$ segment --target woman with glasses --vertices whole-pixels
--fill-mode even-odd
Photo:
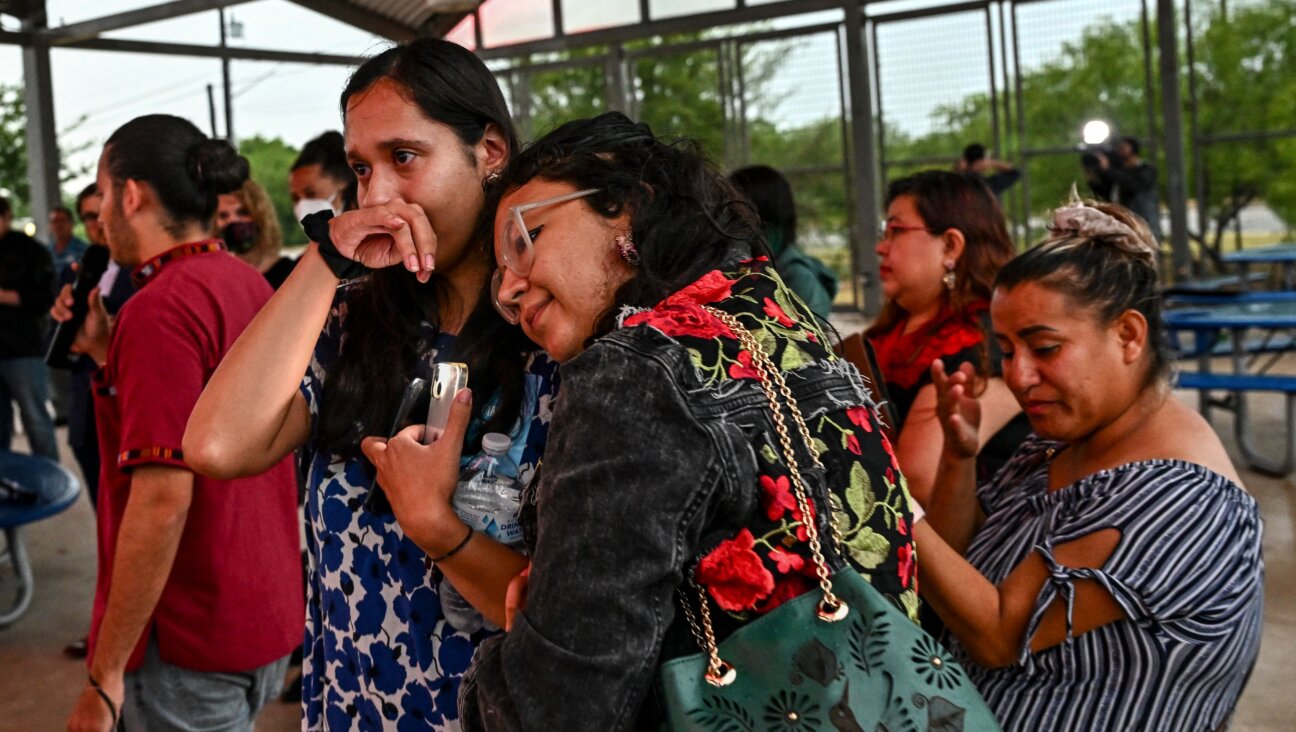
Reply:
[[[303,672],[304,729],[457,730],[459,680],[487,631],[459,632],[443,618],[439,590],[442,577],[495,624],[502,624],[505,587],[526,563],[521,555],[460,523],[426,521],[427,462],[457,477],[462,457],[475,455],[486,432],[506,432],[523,481],[531,479],[543,448],[556,369],[516,327],[502,320],[490,303],[489,282],[495,266],[482,221],[487,192],[517,146],[506,104],[491,73],[474,55],[452,42],[421,40],[380,53],[357,69],[341,95],[347,154],[358,180],[358,211],[314,213],[303,221],[313,243],[213,376],[192,415],[184,444],[186,461],[203,473],[227,476],[255,473],[301,446],[307,485],[308,594]],[[397,407],[413,378],[430,380],[434,361],[464,362],[470,369],[469,385],[443,437],[427,447],[419,444],[427,407],[417,407],[401,422]],[[389,446],[385,438],[412,421],[413,425]]]
[[[981,479],[988,478],[1005,462],[1030,430],[999,372],[999,353],[990,337],[988,308],[992,282],[998,269],[1015,254],[998,201],[983,183],[967,176],[943,171],[927,171],[892,182],[888,190],[886,219],[877,247],[883,291],[887,299],[881,314],[865,334],[874,347],[896,421],[896,453],[912,494],[921,504],[928,500],[939,460],[942,440],[930,370],[933,360],[940,359],[951,374],[963,363],[971,363],[978,377],[973,387],[981,397],[982,418],[977,469]]]
[[[464,730],[591,730],[656,729],[659,711],[649,692],[661,659],[699,651],[675,596],[693,580],[705,589],[711,620],[719,638],[818,585],[805,522],[815,518],[832,572],[851,562],[884,595],[913,616],[917,610],[910,502],[859,375],[832,354],[826,334],[804,304],[787,289],[770,265],[755,212],[690,143],[665,143],[618,112],[562,125],[523,152],[504,173],[494,225],[496,306],[562,365],[564,381],[540,475],[523,496],[522,526],[532,560],[525,610],[513,617],[508,634],[482,645],[461,697]],[[806,516],[797,501],[752,350],[738,339],[747,330],[786,378],[819,451],[820,471],[801,447],[810,496]],[[449,506],[455,476],[428,470],[426,515],[436,533],[455,526]],[[830,541],[826,517],[836,514],[842,544]]]

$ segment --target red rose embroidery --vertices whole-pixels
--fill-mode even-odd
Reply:
[[[805,522],[802,514],[799,508],[793,511],[793,519],[801,524],[797,529],[797,536],[800,541],[808,541],[808,533],[805,527]],[[818,511],[813,503],[809,503],[810,513],[810,520],[814,522]]]
[[[913,559],[913,551],[912,544],[904,544],[898,548],[897,552],[898,558],[898,573],[902,587],[907,589],[910,585],[912,580],[915,567]]]
[[[771,520],[778,520],[788,510],[797,511],[797,501],[790,490],[790,482],[788,476],[781,476],[776,480],[768,476],[761,475],[759,480],[763,490],[762,502],[766,511],[767,517]]]
[[[652,326],[666,335],[674,337],[683,336],[691,336],[706,339],[721,337],[734,338],[731,329],[716,317],[695,304],[680,302],[673,303],[665,302],[652,311],[637,313],[625,319],[625,326],[645,324]]]
[[[781,306],[776,303],[770,298],[766,297],[764,300],[764,310],[765,314],[776,319],[782,327],[790,327],[794,325],[794,321],[788,316]]]
[[[803,594],[811,588],[809,584],[801,575],[790,575],[780,578],[775,588],[767,600],[757,607],[757,612],[764,614],[773,610],[782,604]]]
[[[737,358],[738,362],[729,366],[728,372],[731,378],[736,379],[751,379],[760,380],[760,373],[752,366],[752,355],[750,351],[740,351]]]
[[[858,455],[862,454],[858,439],[855,435],[852,434],[847,436],[846,441],[846,446],[853,454]]]
[[[884,433],[880,435],[883,447],[890,459],[890,464],[892,468],[898,471],[899,467],[893,448],[889,440]],[[892,476],[888,474],[888,478],[894,480]]]
[[[800,555],[786,551],[780,548],[775,548],[769,552],[768,556],[770,560],[775,562],[777,571],[781,574],[788,574],[792,572],[801,570],[805,564],[805,559]]]
[[[873,430],[871,415],[868,409],[863,406],[855,406],[847,409],[847,415],[851,422],[862,429],[870,434]]]
[[[754,550],[755,540],[750,531],[744,528],[734,538],[724,541],[699,562],[695,574],[696,581],[705,587],[720,608],[732,612],[740,612],[754,608],[757,602],[767,597],[774,588],[774,579]]]
[[[710,304],[730,297],[734,281],[727,278],[718,269],[708,273],[696,281],[666,298],[666,303],[689,302],[700,304]]]

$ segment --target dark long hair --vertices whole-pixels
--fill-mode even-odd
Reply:
[[[376,271],[353,289],[347,301],[346,340],[325,382],[319,432],[320,445],[343,456],[357,455],[360,438],[386,430],[403,389],[413,375],[421,341],[419,331],[423,320],[440,329],[440,316],[436,295],[439,276],[422,285],[400,266]],[[506,103],[492,74],[476,56],[454,43],[425,38],[406,45],[395,46],[366,61],[352,75],[340,98],[344,117],[349,99],[385,78],[399,84],[429,119],[448,126],[465,146],[476,145],[493,123],[506,138],[511,153],[517,150],[517,140]],[[484,431],[507,431],[515,420],[522,397],[523,353],[534,348],[519,329],[504,322],[492,308],[488,280],[482,282],[480,298],[455,342],[453,359],[468,363],[475,410],[478,414],[498,388],[502,396]],[[484,208],[476,223],[476,256],[491,257]]]
[[[888,188],[885,203],[888,207],[900,196],[912,196],[919,216],[929,232],[937,236],[953,228],[964,234],[965,250],[955,264],[955,288],[942,295],[956,314],[965,312],[968,305],[978,301],[989,301],[994,278],[1001,267],[1015,255],[1015,248],[1010,237],[1003,212],[996,198],[984,183],[972,177],[952,172],[931,170],[918,173],[892,182]],[[907,314],[895,301],[888,301],[873,324],[865,333],[870,337],[884,333],[902,322]]]
[[[151,186],[165,213],[164,227],[171,236],[181,236],[194,222],[208,228],[216,210],[219,195],[239,189],[249,176],[249,162],[223,140],[209,138],[187,120],[172,115],[154,114],[134,118],[113,132],[105,145],[108,173],[116,188],[128,180],[141,181]]]
[[[623,306],[649,307],[726,262],[736,244],[751,246],[754,254],[766,254],[759,222],[752,208],[691,140],[664,141],[654,136],[647,124],[636,123],[617,111],[565,123],[535,142],[513,160],[497,188],[497,197],[535,178],[569,183],[580,189],[595,188],[599,191],[580,200],[606,218],[615,218],[628,210],[632,237],[642,260],[631,279],[618,288],[612,305],[599,320],[594,338],[613,330],[616,314]]]
[[[792,189],[787,179],[774,168],[764,165],[754,165],[739,169],[730,174],[729,181],[750,200],[755,207],[768,237],[773,232],[779,240],[777,246],[771,239],[770,245],[776,255],[796,245],[797,216]]]

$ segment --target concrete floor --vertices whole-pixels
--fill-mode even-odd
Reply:
[[[34,601],[25,615],[0,633],[0,732],[40,732],[64,729],[67,713],[85,681],[85,664],[62,657],[63,645],[84,635],[89,617],[95,574],[95,526],[88,500],[81,500],[66,512],[28,528],[24,535],[37,584]],[[1265,519],[1266,600],[1263,645],[1258,663],[1239,706],[1232,729],[1241,732],[1292,730],[1296,711],[1296,695],[1292,695],[1289,663],[1296,654],[1296,477],[1275,479],[1244,471],[1247,488],[1257,497]],[[1282,400],[1275,396],[1252,398],[1254,426],[1261,447],[1273,454],[1283,448]],[[285,732],[300,728],[298,705],[275,703],[264,710],[256,726],[257,732]],[[1214,423],[1237,460],[1230,415],[1220,414]],[[75,470],[75,462],[64,446],[64,464]],[[1187,402],[1196,403],[1195,394],[1180,394]],[[60,439],[65,445],[65,430],[60,430]],[[20,440],[14,449],[25,450]]]

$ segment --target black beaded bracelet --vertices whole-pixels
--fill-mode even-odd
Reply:
[[[363,276],[372,270],[368,267],[341,254],[331,240],[328,223],[333,217],[332,210],[325,210],[307,215],[301,220],[301,224],[308,238],[317,244],[319,253],[331,271],[341,280],[354,279]]]
[[[467,534],[459,544],[449,551],[442,555],[435,557],[430,557],[431,562],[438,562],[443,561],[451,557],[460,551],[469,543],[475,532],[473,528],[469,525]]]

